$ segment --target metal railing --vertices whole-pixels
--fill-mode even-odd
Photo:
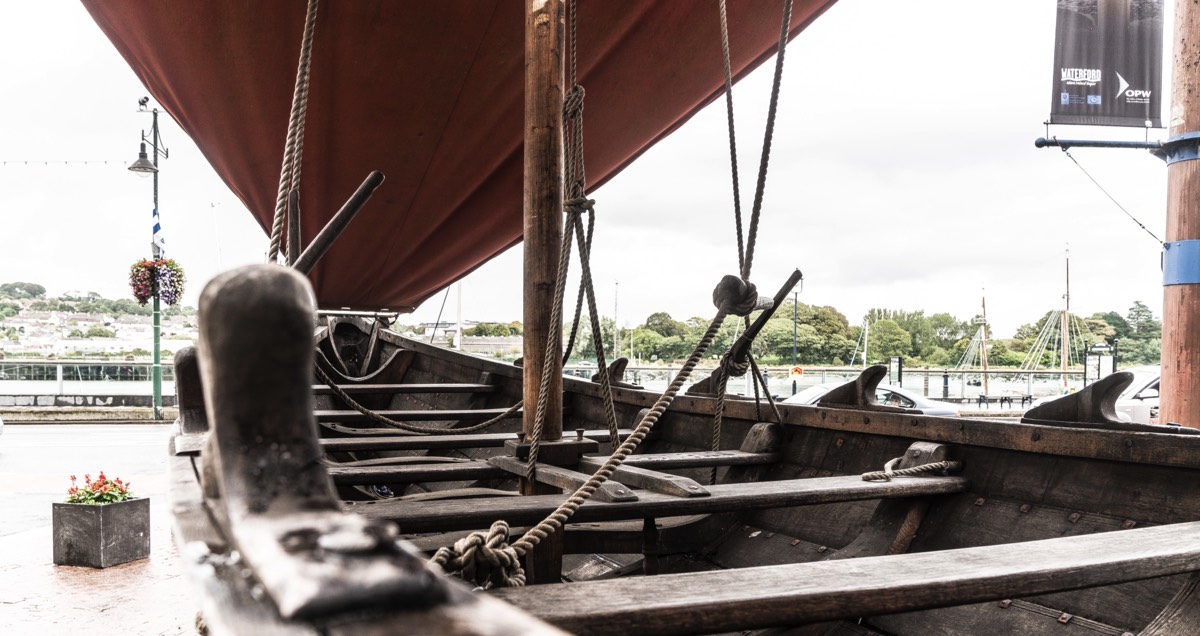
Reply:
[[[135,383],[150,383],[152,379],[152,364],[147,362],[109,361],[0,361],[0,395],[15,395],[31,393],[45,394],[51,391],[58,395],[77,395],[97,392],[97,388],[104,386],[106,393],[122,394],[130,391],[140,395],[142,387]],[[173,365],[163,364],[163,381],[174,381]],[[110,383],[130,383],[124,385]]]

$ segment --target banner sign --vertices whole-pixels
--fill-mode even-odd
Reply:
[[[1109,125],[1116,126],[1161,127],[1161,90],[1163,43],[1163,0],[1057,0],[1057,8],[1052,101],[1050,122],[1056,124]]]

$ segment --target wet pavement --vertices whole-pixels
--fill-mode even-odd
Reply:
[[[0,437],[0,634],[63,635],[84,633],[137,635],[194,634],[195,606],[171,537],[169,508],[166,493],[166,451],[169,426],[148,424],[106,425],[47,424],[27,425],[9,423]],[[70,477],[100,472],[131,482],[135,494],[151,499],[151,554],[150,558],[104,569],[54,566],[52,556],[51,503],[64,500]]]

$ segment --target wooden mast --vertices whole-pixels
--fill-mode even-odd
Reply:
[[[980,333],[981,337],[980,344],[980,353],[982,373],[982,389],[984,397],[989,395],[988,376],[987,339],[986,296],[981,296],[981,306],[982,312],[981,316]]]
[[[1068,326],[1070,301],[1069,284],[1069,248],[1066,252],[1065,264],[1066,262],[1066,282],[1064,298],[1064,310],[1061,317],[1060,324],[1061,337],[1060,338],[1060,366],[1062,374],[1061,376],[1064,392],[1068,387],[1067,374],[1069,363],[1069,328]]]
[[[533,432],[547,348],[552,349],[542,441],[556,441],[562,439],[562,360],[560,332],[550,320],[558,274],[558,259],[562,239],[563,143],[563,80],[564,0],[526,0],[525,49],[524,191],[523,382],[523,431],[528,436]],[[529,584],[561,582],[563,535],[561,530],[550,535],[525,555],[525,567]],[[559,489],[521,478],[520,491],[527,495],[561,493]]]
[[[1185,268],[1192,270],[1180,285],[1164,279],[1161,397],[1161,422],[1170,422],[1200,428],[1200,286],[1195,268]],[[1175,47],[1173,57],[1173,85],[1168,140],[1174,140],[1200,131],[1200,68],[1195,63],[1200,55],[1200,9],[1193,2],[1177,0],[1175,4]],[[1166,251],[1164,261],[1172,260],[1200,240],[1200,160],[1168,160],[1167,187]]]
[[[542,439],[556,440],[562,437],[562,379],[561,342],[550,342],[554,330],[549,316],[557,280],[558,257],[562,238],[562,191],[563,9],[562,0],[526,0],[524,175],[523,395],[524,399],[523,429],[527,435],[532,432],[547,347],[554,347],[546,412]]]

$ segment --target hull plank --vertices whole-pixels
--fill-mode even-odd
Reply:
[[[1200,522],[1074,537],[940,552],[854,559],[609,581],[589,582],[534,590],[506,589],[493,594],[555,625],[578,634],[636,632],[640,634],[679,634],[792,625],[835,619],[854,614],[866,616],[1002,599],[1028,594],[1090,587],[1196,571],[1200,566]]]
[[[960,477],[901,477],[888,482],[865,482],[858,476],[732,484],[720,484],[709,487],[710,497],[685,498],[643,492],[636,502],[586,502],[572,518],[572,522],[607,521],[750,510],[761,508],[786,507],[828,502],[908,497],[957,493],[966,489],[967,481]],[[475,529],[487,527],[497,519],[505,519],[511,524],[535,524],[552,511],[566,498],[562,495],[538,495],[494,501],[452,501],[417,504],[402,501],[399,505],[385,501],[362,504],[350,504],[349,508],[373,519],[385,519],[397,522],[404,533]]]

